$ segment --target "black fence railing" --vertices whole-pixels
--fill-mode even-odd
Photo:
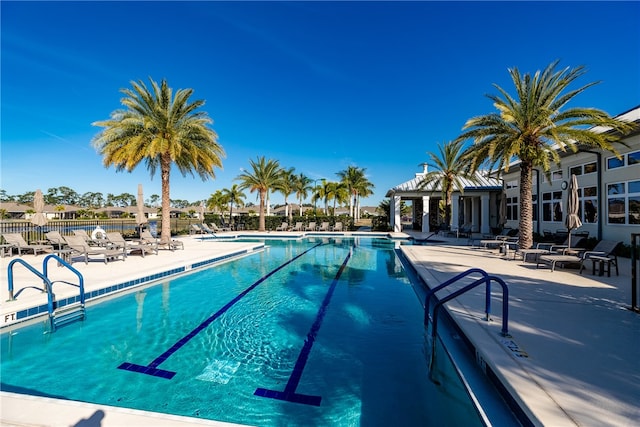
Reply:
[[[46,233],[50,231],[57,231],[64,235],[72,235],[74,229],[84,229],[90,234],[98,226],[108,232],[120,232],[123,236],[128,237],[136,236],[139,233],[137,224],[134,219],[88,219],[86,220],[50,220],[45,226],[37,226],[26,220],[4,220],[0,221],[0,234],[5,233],[21,233],[26,241],[46,240]],[[171,218],[170,223],[172,235],[183,234],[188,234],[192,224],[201,222],[194,218]],[[155,235],[160,234],[161,224],[161,220],[151,220],[143,226],[149,229]]]

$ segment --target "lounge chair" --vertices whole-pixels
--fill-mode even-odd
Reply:
[[[204,223],[200,224],[200,226],[205,233],[210,234],[214,234],[215,236],[216,231],[210,228],[206,223]]]
[[[53,252],[53,245],[33,244],[28,244],[20,233],[3,233],[2,235],[7,244],[11,245],[17,249],[19,256],[22,256],[22,251],[31,251],[34,255],[38,255],[39,252],[45,253],[49,253]]]
[[[228,231],[232,231],[231,227],[227,227],[223,225],[220,227],[218,227],[215,223],[211,223],[210,226],[211,229],[215,232]]]
[[[299,232],[303,231],[304,227],[304,223],[302,222],[296,222],[296,225],[292,227],[291,227],[289,231],[292,231]]]
[[[157,245],[152,245],[140,242],[134,242],[125,240],[123,236],[118,232],[108,232],[107,235],[107,239],[111,245],[111,249],[122,249],[125,257],[129,254],[138,252],[144,257],[148,253],[155,253],[157,256],[158,252]]]
[[[45,234],[45,235],[47,239],[52,245],[55,249],[63,249],[67,244],[60,232],[56,231],[50,231]]]
[[[577,254],[570,254],[566,250],[564,254],[541,255],[538,259],[537,267],[542,263],[549,264],[553,272],[557,263],[563,264],[568,263],[580,264],[580,275],[588,261],[592,261],[592,274],[595,274],[595,267],[597,262],[600,266],[600,276],[604,273],[605,263],[609,277],[612,263],[616,269],[616,275],[619,275],[617,255],[615,253],[616,249],[621,242],[606,240],[602,240],[591,250],[576,250]]]
[[[342,222],[336,222],[334,226],[332,227],[332,231],[338,232],[342,232],[343,230],[343,226]]]
[[[104,247],[108,243],[106,240],[106,235],[105,238],[95,239],[94,239],[83,229],[76,229],[72,230],[75,236],[78,236],[82,238],[88,245],[93,246],[100,246]]]
[[[184,244],[182,241],[173,239],[168,242],[163,242],[158,238],[153,236],[149,230],[142,230],[140,234],[140,241],[141,243],[150,245],[158,249],[161,247],[163,247],[173,251],[178,248],[184,249]]]
[[[184,250],[184,243],[179,240],[172,239],[167,242],[164,242],[156,237],[153,236],[149,230],[142,230],[140,233],[140,242],[144,244],[151,245],[151,247],[155,247],[156,251],[162,247],[173,251],[179,248]]]
[[[208,227],[203,224],[199,224],[195,223],[191,225],[191,230],[192,234],[215,234],[215,232]]]
[[[472,229],[472,224],[470,223],[466,223],[456,230],[456,237],[465,237],[469,238],[471,237]]]
[[[316,229],[316,222],[310,222],[304,229],[304,231],[315,231]]]
[[[287,231],[288,229],[288,223],[286,222],[282,222],[282,224],[280,226],[276,227],[275,231]]]
[[[330,223],[328,222],[322,222],[318,229],[318,231],[330,231]]]
[[[119,249],[112,249],[101,247],[89,246],[81,236],[74,235],[72,236],[63,236],[67,244],[74,252],[71,256],[72,257],[74,253],[84,257],[85,264],[88,263],[90,256],[101,256],[105,264],[110,260],[120,258],[124,261],[125,257],[123,251]]]
[[[530,255],[535,255],[535,260],[537,261],[540,255],[564,254],[566,252],[570,252],[578,250],[583,250],[582,245],[585,240],[584,238],[576,238],[576,236],[572,236],[572,246],[570,249],[568,245],[570,243],[568,237],[561,245],[557,245],[551,242],[542,242],[537,244],[535,248],[524,249],[516,251],[522,258],[523,262],[526,262],[527,257]]]

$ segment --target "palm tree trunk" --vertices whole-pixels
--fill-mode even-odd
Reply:
[[[520,184],[520,201],[519,240],[518,245],[520,249],[527,249],[533,246],[533,232],[532,185],[532,167],[531,163],[523,160],[521,161]]]
[[[264,232],[265,230],[265,205],[266,191],[262,190],[260,190],[259,195],[259,226],[258,231]]]
[[[162,218],[161,233],[161,242],[164,244],[168,244],[171,240],[170,211],[170,176],[171,160],[168,153],[161,156],[161,182],[162,204],[161,214]]]

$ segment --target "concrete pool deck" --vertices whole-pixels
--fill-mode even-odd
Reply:
[[[502,316],[500,286],[493,285],[492,322],[484,321],[484,285],[447,304],[448,310],[475,346],[481,358],[501,380],[535,425],[560,426],[614,426],[637,425],[640,413],[640,315],[627,309],[630,304],[630,260],[620,258],[620,276],[592,276],[590,270],[579,275],[576,269],[558,269],[552,273],[548,267],[536,269],[536,264],[503,259],[497,251],[466,246],[467,240],[451,238],[435,245],[417,246],[402,245],[402,250],[421,276],[432,287],[471,267],[479,267],[502,278],[509,285],[509,339],[499,335]],[[0,424],[9,426],[70,425],[91,420],[102,426],[135,425],[231,425],[226,423],[128,410],[120,408],[20,395],[2,392],[0,396]],[[85,278],[86,292],[136,277],[146,276],[243,250],[255,250],[256,243],[203,241],[193,237],[184,237],[185,250],[160,250],[159,255],[129,256],[126,261],[73,263]],[[0,276],[1,318],[16,312],[16,304],[27,305],[46,299],[42,292],[27,290],[16,301],[8,302],[7,264],[18,256],[0,259],[3,272]],[[16,264],[15,274],[16,286],[33,275]],[[41,270],[42,256],[25,255],[21,258]],[[51,274],[69,274],[51,262]],[[427,237],[415,233],[416,238]]]

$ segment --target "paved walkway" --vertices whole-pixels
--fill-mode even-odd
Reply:
[[[629,259],[620,259],[620,276],[593,276],[590,269],[579,274],[577,269],[558,269],[552,273],[547,266],[537,269],[536,264],[504,259],[497,251],[466,246],[467,239],[448,239],[446,243],[423,246],[402,246],[403,250],[426,282],[432,287],[472,267],[478,267],[503,279],[509,286],[509,340],[500,336],[502,318],[500,285],[492,285],[492,322],[484,321],[484,285],[447,304],[450,311],[477,348],[482,357],[504,382],[536,425],[551,426],[640,426],[640,314],[628,310],[631,303],[631,268]],[[447,295],[443,289],[438,295]]]
[[[466,245],[467,239],[447,239],[445,243],[423,246],[401,246],[404,252],[431,287],[468,268],[479,267],[504,279],[510,288],[509,340],[500,336],[501,312],[501,291],[494,285],[492,322],[483,321],[484,287],[479,287],[446,306],[474,343],[483,359],[502,380],[537,426],[636,426],[640,419],[640,315],[629,311],[631,278],[629,260],[621,259],[619,276],[606,277],[592,276],[590,271],[578,276],[577,270],[536,268],[535,264],[502,259],[497,250],[474,249]],[[158,425],[158,415],[118,408],[0,393],[0,425],[72,425],[82,421],[105,427],[123,425]],[[115,261],[106,265],[98,262],[72,264],[84,275],[88,291],[135,277],[140,277],[244,249],[253,249],[255,244],[232,242],[202,242],[191,237],[184,237],[185,250],[172,252],[163,249],[158,255],[131,256],[125,261]],[[46,301],[46,296],[35,290],[24,292],[18,301],[8,302],[6,266],[14,257],[0,259],[0,311],[3,319],[15,311],[19,304],[32,304],[36,299]],[[221,423],[178,417],[167,417],[161,425],[226,425]],[[43,256],[23,255],[23,259],[41,269]],[[24,268],[16,268],[16,283],[30,276]],[[69,274],[53,262],[50,268],[60,275]]]

